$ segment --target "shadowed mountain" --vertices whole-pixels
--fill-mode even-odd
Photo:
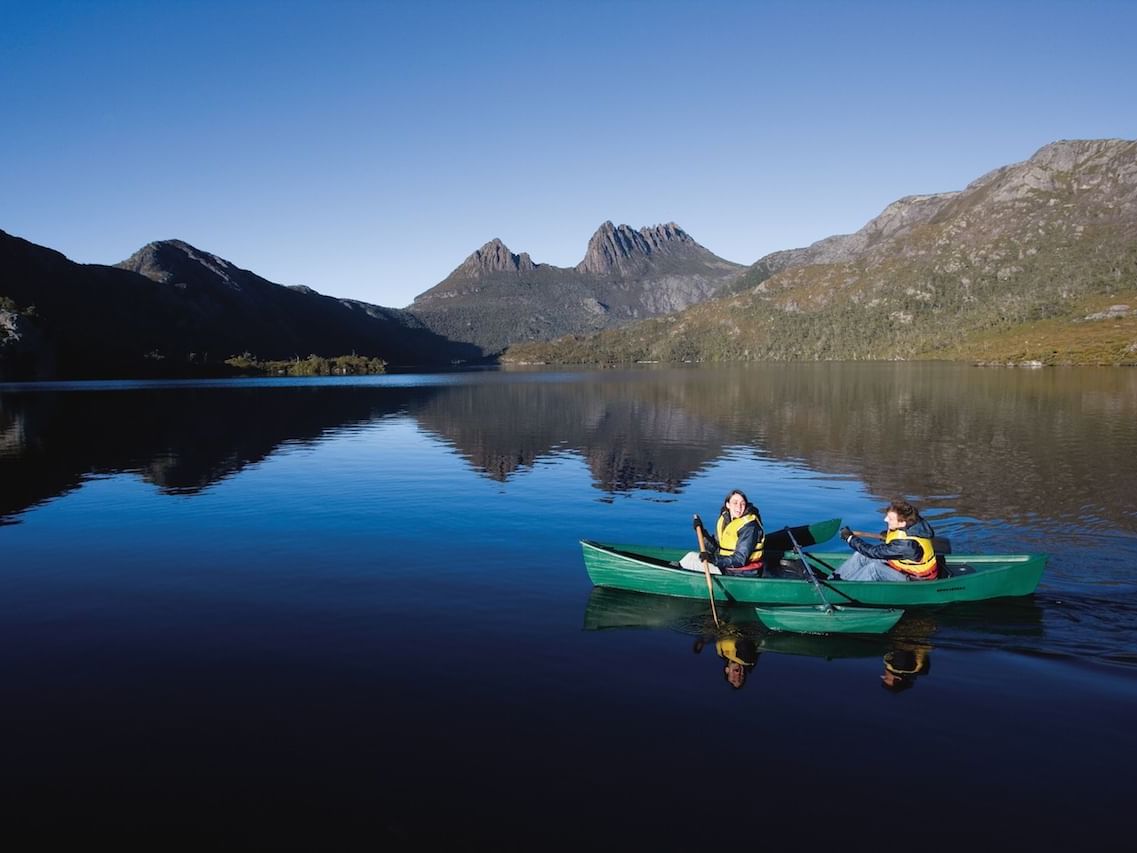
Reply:
[[[606,222],[592,235],[584,259],[572,269],[533,262],[527,253],[515,254],[496,238],[472,254],[442,282],[417,297],[408,310],[434,331],[453,340],[476,344],[488,356],[517,341],[544,340],[567,334],[584,334],[680,310],[721,292],[745,267],[722,259],[705,249],[674,223],[636,230]]]
[[[730,295],[703,302],[667,319],[653,319],[587,338],[515,346],[504,356],[509,361],[577,362],[908,359],[927,356],[969,360],[1137,364],[1137,142],[1129,140],[1057,141],[1039,150],[1030,160],[996,169],[957,192],[900,198],[855,234],[831,237],[807,247],[769,254],[729,285]]]
[[[307,288],[280,286],[180,241],[154,242],[116,266],[74,263],[57,252],[0,232],[0,265],[5,277],[0,297],[0,378],[71,378],[117,376],[161,376],[225,373],[224,359],[247,352],[262,360],[305,358],[311,354],[329,357],[354,353],[395,363],[445,364],[477,355],[473,347],[451,346],[406,312],[323,296]]]

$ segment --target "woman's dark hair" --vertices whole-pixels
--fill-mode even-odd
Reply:
[[[757,518],[760,525],[762,522],[761,516],[757,507],[753,505],[745,493],[739,489],[733,489],[724,498],[722,506],[719,514],[726,513],[729,520],[729,511],[728,502],[733,495],[738,494],[743,500],[745,505],[744,514],[753,513]]]
[[[741,678],[738,684],[731,684],[729,668],[725,666],[723,671],[724,679],[729,686],[733,689],[738,690],[744,687],[750,671],[753,667],[737,664],[740,668]]]

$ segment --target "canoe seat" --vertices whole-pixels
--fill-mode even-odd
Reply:
[[[951,564],[946,564],[941,555],[939,567],[939,578],[952,577],[957,577],[976,573],[975,567],[968,564],[957,563]]]
[[[937,565],[937,578],[950,577],[952,573],[946,563],[945,555],[952,553],[950,538],[935,536],[932,540],[933,549],[936,557]]]

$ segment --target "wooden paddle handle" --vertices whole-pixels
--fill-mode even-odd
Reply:
[[[719,624],[715,603],[709,565],[707,561],[703,560],[702,563],[706,580],[713,618],[716,626]],[[705,542],[703,534],[702,525],[700,524],[695,527],[700,554],[705,551]]]

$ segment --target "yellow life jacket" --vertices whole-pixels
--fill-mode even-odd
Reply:
[[[745,524],[752,522],[760,523],[757,515],[751,512],[725,523],[725,515],[720,514],[716,527],[716,538],[719,545],[719,554],[723,556],[733,555],[736,549],[740,530]],[[752,564],[762,561],[764,546],[764,532],[756,542],[755,548],[748,557],[748,564]]]
[[[756,664],[757,655],[756,648],[753,644],[744,640],[727,637],[716,641],[716,653],[725,660],[745,666],[752,666]]]
[[[907,539],[915,542],[922,548],[925,559],[919,562],[897,559],[890,559],[886,561],[892,568],[910,575],[918,579],[935,579],[938,574],[937,560],[931,539],[922,537],[910,536],[903,530],[900,529],[886,532],[884,541],[888,543],[898,539]]]
[[[905,676],[920,674],[928,669],[928,648],[921,646],[908,650],[903,649],[891,651],[885,654],[883,660],[886,669],[894,675]]]

